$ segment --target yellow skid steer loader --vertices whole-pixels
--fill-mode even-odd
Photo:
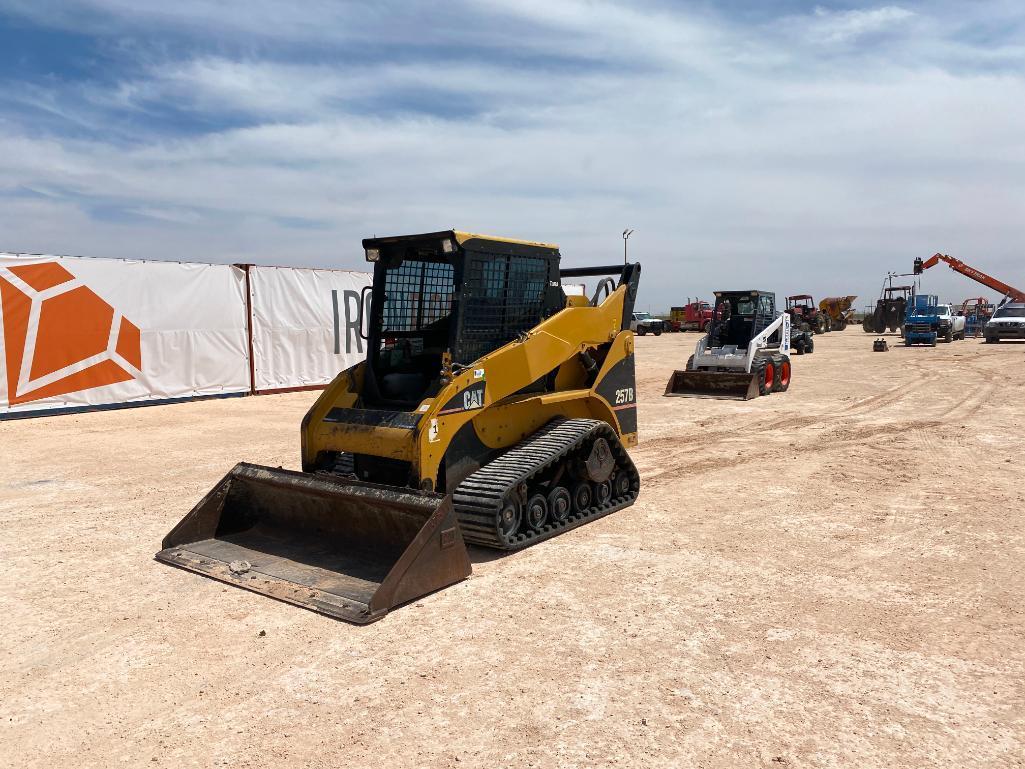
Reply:
[[[633,334],[629,330],[641,265],[561,269],[558,246],[446,231],[428,234],[363,240],[366,257],[374,266],[371,309],[363,327],[368,344],[367,360],[337,375],[301,422],[302,473],[240,463],[164,538],[158,560],[360,625],[379,619],[392,608],[468,577],[471,567],[465,542],[505,550],[521,549],[634,503],[640,478],[625,449],[637,444],[637,417]],[[593,297],[565,295],[562,278],[601,277]]]

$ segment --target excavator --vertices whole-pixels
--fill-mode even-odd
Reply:
[[[301,427],[302,472],[240,462],[164,538],[157,560],[358,625],[377,621],[394,608],[466,578],[472,572],[467,543],[506,551],[523,549],[631,505],[639,494],[639,475],[626,450],[638,442],[633,332],[629,331],[641,265],[561,268],[559,246],[453,231],[363,240],[366,260],[373,264],[370,310],[360,326],[368,342],[368,359],[338,374],[305,415]],[[592,297],[565,295],[562,278],[600,277]]]
[[[1025,302],[1025,292],[988,275],[956,258],[941,253],[937,253],[926,260],[917,257],[914,262],[914,274],[919,275],[942,261],[946,263],[951,269],[999,293],[1011,301],[1018,302]]]

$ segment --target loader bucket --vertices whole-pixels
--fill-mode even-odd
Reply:
[[[749,400],[759,396],[759,385],[757,375],[743,372],[688,371],[676,370],[670,377],[664,395],[669,396],[745,400]]]
[[[164,539],[157,560],[359,625],[376,621],[394,607],[466,578],[472,569],[449,496],[399,489],[321,474],[310,474],[241,463],[235,466]]]

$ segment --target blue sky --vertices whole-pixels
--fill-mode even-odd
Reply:
[[[644,263],[641,304],[656,310],[717,288],[748,287],[875,298],[885,273],[942,249],[1025,287],[1025,12],[1019,2],[906,2],[900,4],[537,0],[455,0],[451,2],[215,2],[211,0],[0,0],[0,250],[361,268],[360,237],[454,227],[561,243],[566,263],[609,262],[621,256],[621,229],[633,227],[632,254]],[[924,286],[954,300],[977,294],[976,286],[940,267],[928,275]]]

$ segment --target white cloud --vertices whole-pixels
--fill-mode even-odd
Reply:
[[[831,11],[821,7],[816,8],[807,23],[807,33],[810,39],[825,44],[847,43],[864,35],[878,33],[892,28],[914,17],[914,12],[900,6],[884,6],[878,8],[841,11]]]
[[[282,6],[257,2],[246,19],[222,20],[219,5],[190,0],[187,21],[263,28],[277,20],[283,38],[317,43],[336,34],[344,51],[361,39],[379,43],[376,57],[303,57],[263,44],[244,51],[206,50],[175,59],[154,57],[113,85],[93,84],[78,102],[57,87],[32,84],[33,98],[88,129],[108,123],[118,138],[42,135],[28,122],[0,124],[1,249],[356,266],[361,236],[457,227],[560,242],[568,262],[606,262],[619,252],[622,227],[636,227],[630,250],[645,263],[642,300],[656,310],[691,295],[740,283],[788,292],[876,294],[884,273],[939,250],[976,258],[1013,283],[1025,284],[1025,265],[1016,260],[1025,195],[1020,127],[1025,123],[1025,81],[1019,72],[953,66],[943,57],[950,20],[891,6],[857,11],[812,13],[782,22],[751,25],[695,13],[674,13],[626,3],[481,0],[463,7],[465,56],[402,55],[416,25],[408,19],[388,21],[314,3],[302,21],[281,19]],[[182,135],[142,132],[125,142],[122,121],[169,106],[198,118],[243,115],[245,126]],[[94,7],[124,14],[120,24],[152,24],[162,5],[92,0]],[[913,22],[918,35],[860,50],[857,40]],[[987,62],[996,46],[958,39],[959,61]],[[420,39],[456,40],[455,28],[420,28]],[[929,275],[952,292],[974,293],[970,283]],[[843,41],[844,54],[824,56],[822,42]],[[416,108],[417,98],[431,103],[430,115]]]

